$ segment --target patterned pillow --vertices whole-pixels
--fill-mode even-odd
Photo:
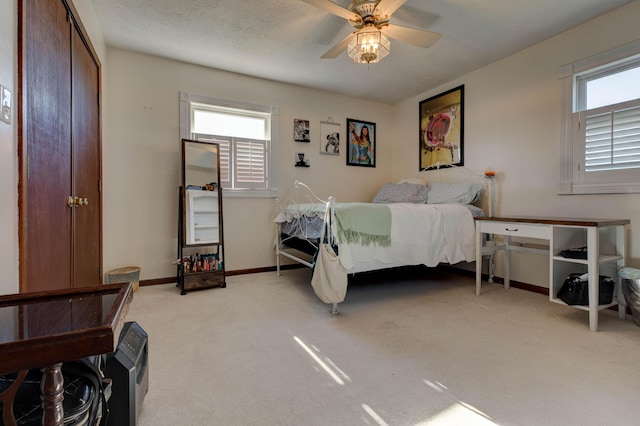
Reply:
[[[422,204],[426,203],[429,191],[429,187],[420,184],[404,183],[399,184],[393,183],[388,183],[379,190],[372,202],[375,203],[382,203],[386,204],[393,203],[417,203]]]

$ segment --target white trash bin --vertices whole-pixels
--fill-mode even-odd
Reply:
[[[640,327],[640,270],[638,269],[628,267],[624,267],[618,271],[618,275],[621,279],[622,291],[627,304],[630,308],[633,315],[634,322]]]

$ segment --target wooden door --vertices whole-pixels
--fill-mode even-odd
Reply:
[[[100,168],[99,65],[79,26],[75,25],[69,5],[65,0],[36,1],[22,0],[19,5],[20,44],[19,49],[19,78],[22,94],[19,118],[20,126],[19,142],[20,168],[19,208],[20,214],[20,292],[49,290],[101,284],[101,205],[99,193]],[[82,206],[75,202],[82,199]]]
[[[36,2],[27,0],[23,2],[22,9],[24,13],[21,20],[23,24],[20,71],[24,103],[22,107],[22,148],[20,181],[23,197],[21,201],[21,238],[20,257],[21,291],[37,291],[70,287],[71,280],[72,248],[71,236],[72,222],[72,209],[67,206],[67,198],[71,193],[71,136],[70,131],[71,109],[69,22],[66,9],[60,1]]]
[[[76,27],[72,26],[72,163],[72,194],[78,197],[79,202],[73,209],[72,241],[73,245],[73,288],[100,284],[101,280],[101,196],[100,187],[101,165],[99,93],[99,68]]]

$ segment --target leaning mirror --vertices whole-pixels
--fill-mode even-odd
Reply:
[[[182,149],[183,169],[183,224],[184,246],[213,245],[222,243],[220,182],[219,175],[219,144],[184,139]]]

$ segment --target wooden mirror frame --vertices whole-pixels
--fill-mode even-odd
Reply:
[[[220,167],[219,144],[211,142],[198,141],[186,139],[182,139],[182,216],[183,247],[189,247],[223,245],[222,210],[222,201],[220,183]],[[195,242],[191,241],[190,232],[190,210],[191,206],[189,192],[190,190],[195,191],[202,191],[203,195],[209,192],[215,192],[217,195],[217,224],[215,219],[206,227],[217,228],[217,239],[210,239]],[[206,161],[201,161],[202,165],[192,164],[191,169],[195,168],[201,170],[197,171],[190,170],[188,161],[193,157],[188,151],[188,147],[198,148],[204,155],[208,152],[215,154],[215,163],[211,165],[211,169],[215,169],[208,177],[206,174],[207,165]],[[193,173],[201,173],[200,179],[194,179]]]

